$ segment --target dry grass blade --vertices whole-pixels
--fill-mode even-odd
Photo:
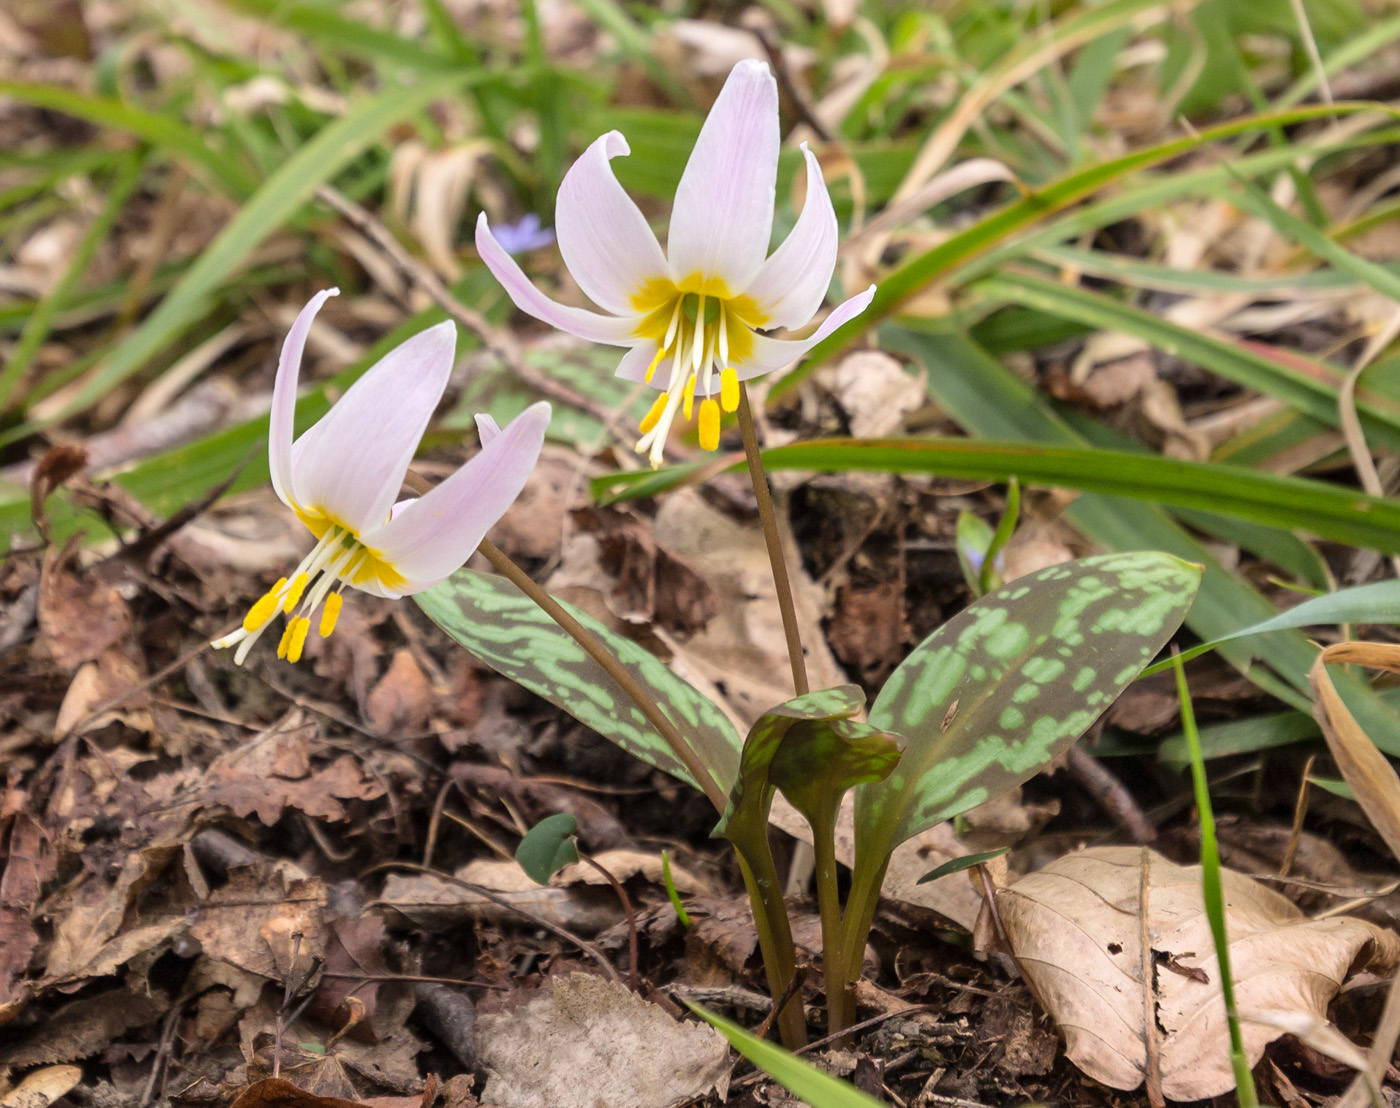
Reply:
[[[1396,857],[1400,860],[1400,777],[1350,713],[1327,672],[1326,665],[1352,663],[1400,674],[1400,645],[1352,641],[1324,648],[1309,675],[1315,694],[1314,712],[1338,767],[1360,806]],[[1341,1102],[1343,1108],[1358,1108],[1366,1102],[1384,1074],[1400,1034],[1400,975],[1391,987],[1366,1069],[1356,1077]]]
[[[1347,642],[1323,649],[1309,675],[1315,695],[1314,712],[1338,767],[1363,810],[1396,857],[1400,860],[1400,779],[1385,757],[1358,724],[1337,691],[1326,668],[1330,664],[1356,664],[1400,674],[1400,645],[1365,642]]]

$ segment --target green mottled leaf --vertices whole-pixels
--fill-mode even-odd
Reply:
[[[566,866],[580,862],[580,857],[574,837],[578,828],[577,818],[569,813],[557,813],[542,820],[529,830],[518,845],[515,855],[517,861],[528,876],[538,884],[545,885],[555,873]]]
[[[857,836],[879,855],[922,830],[1022,783],[1078,738],[1165,644],[1184,618],[1200,580],[1201,568],[1157,551],[1102,555],[1056,566],[1016,580],[987,595],[929,636],[894,672],[871,708],[870,725],[903,735],[909,744],[900,766],[885,781],[857,791]]]
[[[499,576],[463,569],[436,587],[414,595],[414,599],[428,616],[477,659],[565,711],[634,756],[698,788],[695,781],[628,696],[564,631],[513,585]],[[628,667],[639,682],[648,690],[722,787],[728,791],[738,774],[740,746],[738,736],[720,709],[638,644],[615,633],[568,604],[563,605]]]
[[[739,772],[733,783],[728,806],[714,833],[728,838],[736,843],[766,826],[775,787],[769,780],[770,767],[789,730],[798,723],[808,721],[846,719],[858,713],[865,703],[864,694],[857,685],[845,685],[838,688],[814,691],[785,702],[763,714],[753,725],[743,743]]]
[[[883,780],[892,772],[902,756],[905,745],[902,738],[851,719],[800,721],[790,727],[774,755],[769,770],[769,781],[815,829],[824,815],[834,821],[842,799],[851,788]]]

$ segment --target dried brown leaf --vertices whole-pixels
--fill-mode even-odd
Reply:
[[[38,619],[43,638],[56,664],[66,670],[96,659],[109,646],[124,638],[132,626],[131,615],[125,602],[115,590],[92,573],[85,572],[76,566],[78,553],[81,549],[81,535],[75,535],[61,551],[50,549],[45,555],[39,593]]]
[[[190,932],[201,944],[206,955],[271,980],[300,979],[325,957],[327,931],[323,915],[327,892],[321,879],[296,880],[286,883],[264,863],[232,871],[228,884],[215,891],[190,927]]]
[[[554,978],[551,991],[509,1012],[478,1016],[478,1050],[489,1079],[481,1097],[484,1103],[510,1104],[513,1108],[594,1108],[601,1103],[613,1108],[658,1108],[699,1097],[718,1086],[722,1100],[727,1087],[730,1064],[727,1042],[708,1026],[678,1022],[659,1006],[646,1002],[620,984],[599,977],[576,973],[567,978]]]
[[[1327,647],[1320,654],[1310,673],[1314,694],[1314,711],[1337,766],[1366,815],[1396,857],[1400,860],[1400,779],[1388,761],[1355,720],[1338,693],[1326,668],[1328,664],[1356,664],[1400,674],[1400,645],[1364,642],[1348,642]]]
[[[82,1077],[81,1067],[69,1065],[53,1065],[30,1073],[14,1088],[0,1098],[0,1108],[45,1108],[68,1093]]]
[[[1150,1077],[1159,1077],[1162,1093],[1171,1100],[1192,1100],[1219,1095],[1234,1087],[1217,962],[1202,899],[1200,867],[1181,867],[1142,847],[1102,847],[1067,856],[997,892],[997,905],[1020,966],[1065,1036],[1067,1056],[1094,1079],[1117,1089],[1133,1089]],[[1309,920],[1288,899],[1243,875],[1225,869],[1223,876],[1233,972],[1246,1052],[1252,1065],[1279,1034],[1278,1021],[1310,1017],[1312,1027],[1326,1022],[1327,1005],[1350,973],[1365,967],[1384,974],[1400,960],[1400,937],[1364,921],[1343,917]]]

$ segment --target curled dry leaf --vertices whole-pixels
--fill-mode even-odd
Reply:
[[[1400,780],[1389,762],[1358,724],[1339,695],[1326,668],[1328,664],[1356,664],[1400,674],[1400,645],[1366,642],[1347,642],[1329,646],[1321,652],[1310,673],[1314,694],[1314,712],[1340,771],[1366,815],[1396,857],[1400,860]]]
[[[0,1108],[45,1108],[68,1093],[82,1077],[82,1068],[71,1065],[53,1065],[30,1073],[14,1088],[0,1098]]]
[[[997,905],[1017,959],[1035,991],[1064,1034],[1068,1057],[1093,1078],[1116,1089],[1134,1089],[1146,1080],[1170,1100],[1193,1100],[1222,1094],[1234,1087],[1218,969],[1202,896],[1200,867],[1181,867],[1142,847],[1103,847],[1069,855],[997,892]],[[1291,901],[1242,874],[1223,870],[1227,929],[1245,1049],[1252,1066],[1289,1021],[1314,1027],[1325,1022],[1327,1006],[1349,973],[1364,968],[1384,974],[1400,960],[1400,937],[1366,922],[1352,918],[1307,919]]]
[[[729,1052],[724,1038],[707,1026],[677,1021],[662,1008],[641,999],[620,984],[599,977],[576,973],[567,978],[554,978],[551,991],[509,1012],[478,1017],[477,1044],[482,1063],[489,1076],[482,1095],[482,1104],[503,1104],[518,1108],[592,1108],[603,1103],[613,1108],[659,1108],[700,1097],[717,1086],[723,1099],[728,1084]]]

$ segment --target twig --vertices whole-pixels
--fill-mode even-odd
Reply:
[[[802,1055],[829,1045],[837,1039],[870,1029],[892,1019],[937,1009],[938,1005],[920,1004],[897,1010],[883,1013],[853,1025],[845,1030],[828,1035],[808,1043],[791,1053]],[[765,1072],[758,1071],[731,1083],[730,1089],[748,1086],[769,1077]]]
[[[316,193],[317,198],[334,210],[386,257],[403,278],[420,289],[453,319],[478,336],[486,348],[497,357],[517,376],[542,395],[588,413],[606,424],[615,417],[609,406],[582,394],[530,365],[522,358],[518,346],[507,333],[493,326],[479,313],[461,303],[434,272],[408,252],[374,215],[330,186],[321,186]]]
[[[740,382],[738,414],[748,468],[752,482],[776,589],[796,695],[805,695],[809,690],[805,661],[796,614],[793,594],[767,478],[762,462],[746,386]]]
[[[580,852],[581,860],[602,875],[612,887],[623,908],[628,929],[629,975],[629,986],[634,992],[639,991],[640,984],[638,936],[636,914],[630,898],[618,878],[591,856]]]
[[[832,143],[835,139],[830,130],[816,114],[802,90],[798,88],[793,80],[780,43],[774,40],[766,29],[757,27],[750,29],[766,53],[779,86],[792,103],[800,120],[809,127],[819,140],[825,143]]]
[[[569,930],[509,900],[497,892],[484,887],[414,863],[398,861],[390,861],[375,865],[364,871],[363,877],[376,872],[396,869],[423,874],[470,891],[564,939],[577,947],[598,963],[612,981],[622,984],[620,976],[607,957],[600,949]],[[393,907],[392,902],[378,901],[377,904]]]
[[[1067,751],[1067,768],[1094,799],[1130,837],[1137,844],[1142,845],[1154,842],[1158,834],[1125,786],[1096,759],[1077,744]]]

